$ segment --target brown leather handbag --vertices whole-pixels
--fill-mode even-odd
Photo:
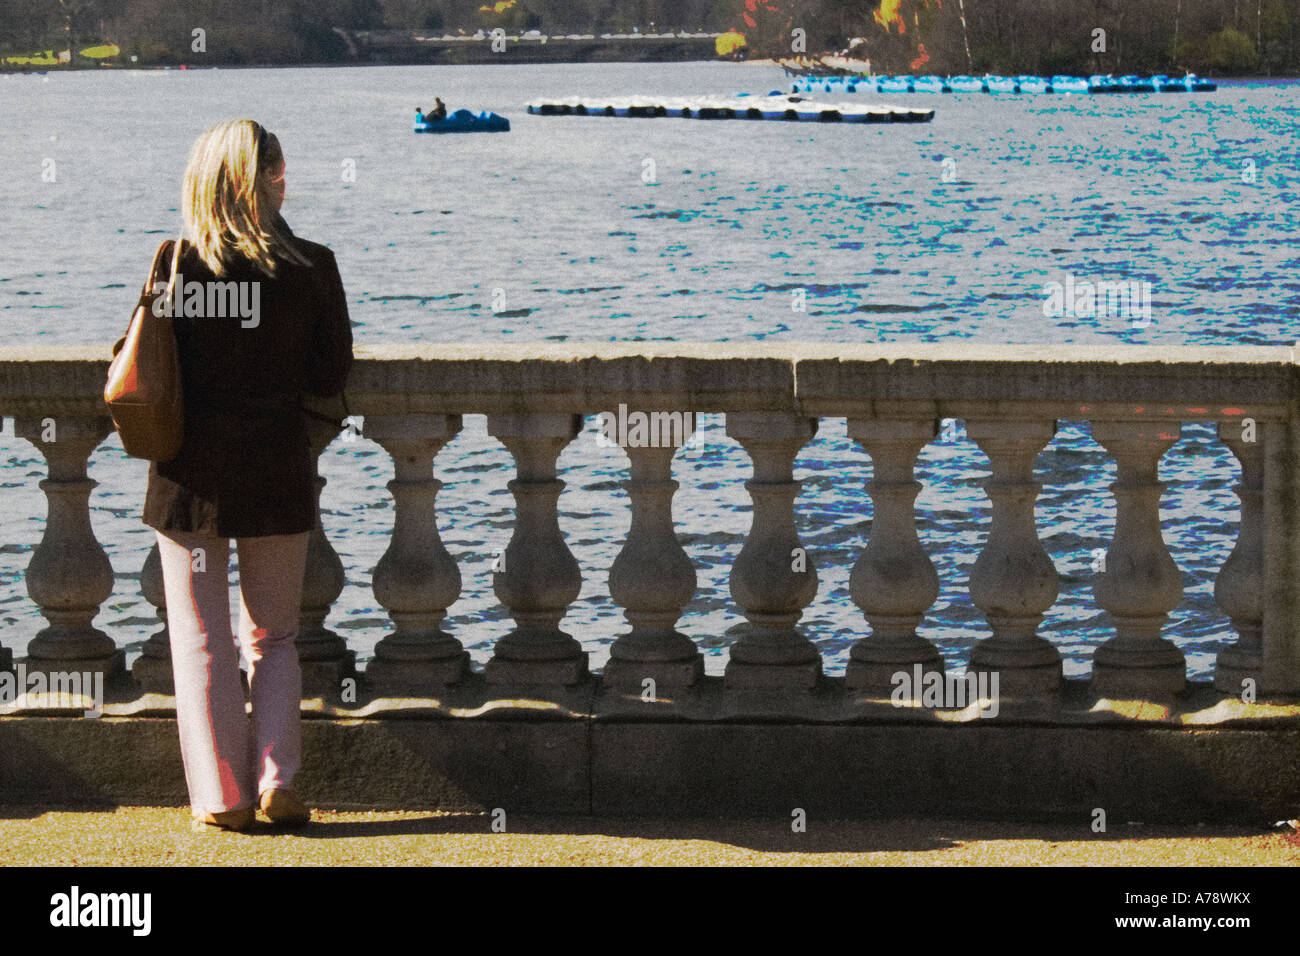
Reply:
[[[172,318],[182,240],[175,243],[170,278],[164,290],[158,291],[159,268],[167,247],[167,242],[162,243],[155,255],[148,278],[131,318],[126,334],[114,347],[104,397],[125,450],[131,456],[157,462],[171,461],[179,452],[183,441],[184,421],[182,378]]]

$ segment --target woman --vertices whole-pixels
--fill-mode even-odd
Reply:
[[[279,214],[284,195],[284,163],[278,139],[251,120],[221,122],[198,138],[191,152],[183,186],[183,236],[174,320],[184,392],[185,430],[182,449],[173,461],[151,465],[144,522],[156,530],[163,567],[181,749],[195,828],[244,829],[253,822],[255,804],[275,823],[304,824],[311,814],[290,788],[300,760],[299,710],[301,675],[295,646],[308,538],[315,521],[313,466],[301,404],[304,393],[327,397],[341,392],[353,359],[350,323],[338,268],[330,249],[295,237]],[[229,539],[238,550],[241,605],[237,637],[247,659],[251,716],[246,712],[228,600]]]

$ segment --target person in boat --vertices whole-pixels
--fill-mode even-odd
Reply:
[[[435,98],[435,106],[432,112],[426,115],[426,122],[439,121],[446,118],[446,106],[440,98]]]
[[[420,125],[426,122],[425,112],[421,108],[417,107],[415,110],[415,121],[416,125]]]

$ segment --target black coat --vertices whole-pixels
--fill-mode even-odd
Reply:
[[[280,261],[272,280],[243,260],[218,281],[188,243],[179,266],[185,282],[260,282],[257,321],[238,315],[173,316],[184,389],[185,422],[183,446],[173,461],[151,465],[143,518],[145,524],[162,531],[199,532],[230,538],[293,534],[312,530],[315,520],[313,465],[301,403],[304,393],[325,397],[341,392],[352,363],[352,336],[345,295],[333,254],[326,246],[293,238],[311,268]],[[171,267],[170,243],[164,261]]]

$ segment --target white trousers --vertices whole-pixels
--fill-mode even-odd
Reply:
[[[241,605],[237,636],[248,664],[250,716],[239,674],[239,650],[232,632],[229,599],[229,539],[199,534],[158,531],[175,686],[179,737],[191,806],[195,811],[209,813],[255,806],[262,791],[290,786],[300,764],[300,725],[301,673],[295,645],[308,541],[308,533],[236,539]]]

